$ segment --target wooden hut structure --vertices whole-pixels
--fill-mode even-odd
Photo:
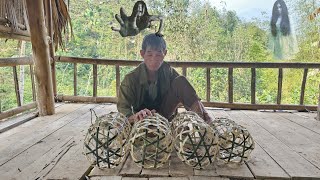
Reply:
[[[320,94],[319,105],[304,105],[305,88],[309,69],[320,69],[320,63],[267,63],[223,62],[169,62],[172,66],[182,69],[183,75],[187,75],[187,68],[203,68],[206,72],[205,78],[207,83],[205,105],[220,108],[208,110],[213,117],[227,117],[246,127],[251,133],[256,143],[256,148],[253,152],[251,160],[235,167],[213,165],[203,170],[197,170],[185,165],[174,154],[164,167],[155,170],[142,168],[135,165],[129,156],[123,164],[114,169],[101,170],[90,165],[82,153],[84,134],[90,124],[90,109],[96,109],[97,115],[116,110],[115,105],[111,104],[117,101],[117,97],[109,97],[99,96],[97,92],[97,66],[106,65],[114,66],[116,71],[116,90],[120,84],[120,66],[136,66],[140,61],[81,58],[77,57],[60,57],[54,56],[55,49],[63,43],[62,33],[67,29],[70,22],[66,3],[62,0],[0,0],[0,38],[15,39],[22,41],[32,41],[33,57],[9,58],[0,58],[0,67],[12,67],[13,71],[17,101],[17,107],[0,113],[0,120],[13,116],[28,110],[37,108],[37,112],[31,112],[0,123],[0,179],[155,179],[173,179],[177,180],[202,179],[320,179],[320,124],[315,119],[316,113],[297,112],[306,110],[316,112],[320,107]],[[256,70],[260,68],[273,68],[278,70],[277,104],[256,104]],[[303,69],[304,73],[301,85],[300,104],[283,104],[281,100],[283,76],[283,72],[285,68]],[[251,70],[251,103],[235,103],[233,96],[233,72],[234,68],[247,68]],[[215,102],[210,99],[211,87],[210,71],[215,68],[224,68],[228,70],[228,102]],[[55,68],[55,63],[74,63],[73,83],[74,95],[57,95]],[[23,105],[20,100],[17,73],[16,67],[20,65],[29,65],[33,88],[33,102]],[[93,96],[77,96],[77,67],[79,63],[93,65]],[[286,113],[272,110],[295,110]],[[270,111],[247,111],[261,109]]]

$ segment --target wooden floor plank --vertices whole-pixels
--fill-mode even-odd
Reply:
[[[126,162],[125,163],[120,172],[120,175],[125,176],[139,176],[141,174],[142,168],[136,165],[133,160],[131,156],[132,155],[129,155]]]
[[[65,119],[62,117],[66,117],[69,113],[73,113],[73,111],[80,108],[84,106],[83,104],[66,104],[66,105],[58,107],[56,111],[57,111],[55,115],[42,117],[38,117],[19,126],[15,128],[9,130],[3,133],[1,133],[0,138],[1,145],[0,150],[0,154],[6,154],[6,156],[0,156],[0,166],[17,153],[19,153],[24,150],[29,146],[35,143],[46,136],[50,130],[50,126],[52,130],[52,127],[56,124],[55,121],[62,122],[62,124],[65,124]],[[15,144],[19,146],[15,146],[15,151],[12,152],[12,150],[7,148]],[[10,157],[6,152],[6,148],[12,155]],[[79,116],[77,113],[75,116]]]
[[[90,180],[122,180],[122,176],[98,176],[96,177],[91,177]]]
[[[65,139],[71,136],[75,136],[79,134],[77,127],[77,125],[80,127],[84,127],[85,123],[83,122],[88,122],[90,118],[90,114],[89,109],[97,106],[93,104],[92,105],[88,105],[76,111],[80,115],[75,117],[71,113],[69,117],[72,119],[68,119],[68,115],[60,119],[62,119],[70,123],[63,125],[68,127],[65,129],[61,127],[50,134],[50,130],[47,135],[41,139],[37,141],[31,146],[17,156],[16,156],[9,161],[0,168],[0,178],[2,174],[6,174],[10,176],[15,176],[19,175],[20,171],[22,171],[27,168],[38,159],[43,156],[45,158],[45,154],[50,152]],[[39,133],[36,129],[34,132],[36,134],[30,134],[30,136],[34,136]],[[85,118],[86,121],[81,121],[81,118]],[[85,113],[87,115],[81,115]],[[12,168],[16,166],[18,168]],[[83,112],[84,113],[80,113],[80,111]]]
[[[203,169],[199,170],[198,169],[194,169],[194,174],[196,177],[201,176],[205,176],[216,177],[220,175],[217,172],[216,167],[212,164],[208,166]]]
[[[250,111],[243,111],[248,115],[254,117],[254,121],[256,121],[259,125],[263,127],[272,134],[285,144],[307,160],[315,166],[317,166],[320,170],[320,135],[310,130],[288,120],[280,116],[275,113],[261,113],[261,112],[256,115]]]
[[[11,129],[16,127],[37,117],[38,117],[38,112],[36,111],[34,111],[27,114],[24,114],[14,118],[4,121],[0,121],[0,134]]]
[[[73,138],[74,137],[69,137],[64,140],[62,140],[59,144],[28,166],[26,168],[22,169],[22,173],[18,173],[18,176],[13,175],[10,177],[14,177],[17,179],[36,179],[38,178],[43,179],[55,166],[64,155],[74,146],[75,146],[75,142]]]
[[[309,119],[316,120],[317,112],[316,111],[312,111],[310,112],[293,112],[294,115],[300,116],[300,117]]]
[[[229,180],[229,178],[216,177],[212,177],[200,176],[190,176],[189,179],[192,180]]]
[[[187,177],[151,177],[153,178],[149,178],[149,180],[189,180],[189,178]]]
[[[50,172],[45,178],[50,179],[62,179],[67,177],[73,179],[73,178],[78,179],[81,174],[80,172],[84,172],[89,168],[90,164],[83,153],[83,142],[88,129],[91,123],[89,120],[90,119],[88,116],[83,119],[80,119],[86,123],[80,125],[79,123],[73,125],[65,128],[72,128],[72,131],[76,126],[78,133],[74,134],[73,135],[73,136],[76,146],[69,151],[67,155],[63,156],[63,157],[55,167]],[[99,117],[101,114],[105,114],[115,110],[116,109],[115,105],[99,105],[99,107],[95,107],[95,111]]]
[[[251,157],[250,158],[247,162],[247,164],[256,178],[264,179],[267,178],[279,178],[286,179],[290,178],[288,174],[263,150],[257,142],[256,142],[254,151],[251,153]],[[249,126],[250,127],[251,125],[249,121],[247,121],[248,117],[240,111],[227,111],[227,116],[228,116],[239,124],[244,126],[245,127]],[[255,131],[259,131],[259,129],[255,129]],[[249,131],[252,135],[253,136],[253,134]],[[255,136],[254,138],[255,141]]]
[[[204,180],[211,179],[224,180],[229,178],[234,179],[252,179],[254,174],[255,178],[262,179],[289,178],[288,174],[294,178],[302,179],[307,178],[311,178],[315,179],[320,178],[320,169],[313,165],[317,163],[312,161],[311,158],[318,162],[318,154],[313,151],[320,152],[318,148],[319,142],[317,142],[319,135],[318,130],[316,125],[301,116],[295,117],[295,113],[287,114],[277,112],[263,115],[255,111],[251,114],[246,111],[223,111],[215,109],[208,112],[214,117],[230,117],[238,123],[247,127],[257,143],[251,159],[244,164],[238,167],[222,166],[213,165],[203,170],[196,170],[184,164],[175,156],[174,151],[167,165],[161,169],[144,169],[140,168],[134,163],[130,157],[126,163],[110,171],[94,169],[90,172],[89,178],[94,180],[103,179],[113,179],[117,180],[124,179],[128,180],[133,179],[162,179],[181,180],[185,179],[196,180]],[[90,123],[89,105],[81,105],[72,108],[73,104],[65,104],[57,108],[58,114],[41,119],[36,118],[15,128],[0,134],[0,139],[4,140],[5,148],[0,144],[0,164],[4,158],[2,152],[9,153],[10,159],[0,167],[0,179],[34,179],[39,176],[42,179],[79,179],[89,168],[89,164],[82,152],[82,147],[84,136]],[[108,107],[100,104],[97,108],[99,113],[106,113],[110,110],[117,110],[114,105]],[[8,146],[13,142],[17,142],[17,146]],[[302,146],[309,146],[301,151]],[[94,107],[98,105],[91,105]]]
[[[288,173],[290,177],[300,178],[304,178],[306,177],[311,178],[320,177],[320,171],[297,153],[290,148],[252,119],[260,118],[258,117],[261,116],[261,112],[252,111],[252,116],[248,116],[240,120],[242,123],[239,122],[239,119],[232,119],[240,124],[244,125],[249,131],[255,140],[279,165]],[[231,114],[235,111],[230,111],[227,113]],[[265,121],[269,121],[266,118]],[[250,111],[245,111],[248,112]]]
[[[194,174],[193,168],[192,167],[187,165],[180,160],[177,155],[175,151],[173,152],[172,153],[169,162],[169,175],[174,177],[181,176],[193,176]]]
[[[238,178],[253,179],[254,177],[250,170],[249,169],[246,164],[242,164],[236,167],[231,167],[227,165],[224,165],[216,166],[216,171],[219,176],[223,177]]]
[[[29,130],[33,130],[36,128],[38,129],[43,127],[50,123],[55,121],[67,115],[68,114],[73,112],[73,110],[77,109],[85,105],[83,104],[73,104],[75,105],[69,104],[67,104],[62,107],[61,106],[56,109],[56,114],[51,116],[39,117],[33,119],[17,127],[0,134],[0,142],[1,140],[3,146],[0,147],[0,150],[11,144],[11,143],[16,141],[21,140],[21,138],[26,136],[30,134]],[[34,129],[30,128],[33,127]]]
[[[319,121],[318,121],[313,117],[316,117],[316,114],[314,113],[311,114],[313,115],[312,117],[306,116],[300,116],[296,114],[298,113],[290,113],[286,112],[280,113],[282,112],[277,112],[276,114],[293,122],[300,125],[301,126],[319,134],[320,134],[320,125]],[[306,113],[305,113],[303,114],[308,114]]]
[[[123,177],[122,180],[148,180],[148,178],[138,177]]]
[[[142,168],[141,176],[142,175],[144,177],[162,177],[160,176],[168,177],[169,175],[169,162],[165,163],[162,167],[156,169],[152,168],[148,169],[146,168]]]

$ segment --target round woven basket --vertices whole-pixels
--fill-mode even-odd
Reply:
[[[145,168],[158,168],[164,165],[168,160],[173,149],[172,137],[172,133],[170,128],[170,124],[167,119],[156,113],[152,116],[149,116],[142,120],[135,123],[131,132],[130,139],[130,149],[131,147],[130,153],[133,160],[138,166]]]
[[[114,112],[110,113],[99,117],[98,116],[95,123],[90,126],[87,133],[85,137],[83,149],[85,155],[92,165],[95,165],[100,168],[113,168],[119,165],[125,158],[128,152],[128,143],[127,143],[131,128],[131,126],[126,117],[120,113]]]
[[[218,138],[208,124],[203,121],[196,113],[189,111],[183,112],[178,114],[172,121],[172,127],[174,130],[174,134],[175,140],[174,146],[178,156],[182,161],[196,169],[201,169],[213,162],[215,158],[218,151]]]
[[[219,159],[227,163],[241,163],[248,159],[251,153],[255,146],[254,141],[248,130],[244,127],[237,124],[233,121],[229,119],[225,118],[217,118],[211,125],[211,126],[219,136],[219,150],[218,159]]]

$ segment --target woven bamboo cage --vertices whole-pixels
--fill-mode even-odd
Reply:
[[[218,151],[218,138],[214,132],[209,125],[204,122],[196,113],[189,111],[183,112],[178,114],[172,121],[172,127],[174,130],[175,141],[174,146],[178,156],[182,161],[196,169],[201,169],[212,163],[215,159],[216,155]]]
[[[129,151],[128,147],[128,138],[131,130],[131,126],[126,117],[120,113],[115,112],[111,112],[111,113],[98,117],[95,123],[90,126],[87,133],[85,137],[83,149],[84,149],[84,153],[89,161],[94,165],[100,168],[113,168],[121,164],[127,155]]]
[[[211,126],[219,136],[219,145],[220,149],[219,150],[218,159],[219,159],[227,163],[241,163],[248,159],[251,153],[255,146],[254,141],[248,130],[244,127],[235,123],[235,122],[229,119],[225,118],[217,118],[211,125]]]
[[[149,116],[142,120],[135,123],[131,132],[130,139],[130,146],[131,150],[130,153],[133,160],[138,166],[145,168],[158,168],[163,166],[168,160],[170,156],[173,149],[172,137],[172,133],[170,128],[170,124],[167,119],[156,113],[152,116]]]

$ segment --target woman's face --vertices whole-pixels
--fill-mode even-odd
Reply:
[[[280,15],[282,12],[282,7],[280,3],[277,4],[277,9]]]

